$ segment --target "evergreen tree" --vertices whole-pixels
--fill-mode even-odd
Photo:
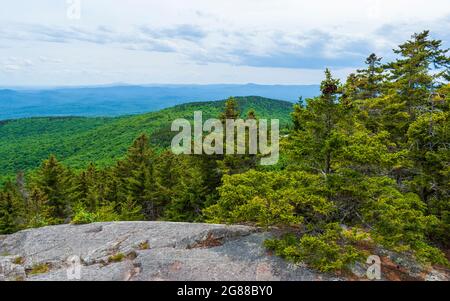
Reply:
[[[224,123],[226,119],[230,119],[235,120],[239,118],[240,114],[238,107],[238,105],[236,99],[232,97],[230,97],[225,103],[225,107],[223,112],[222,112],[220,116],[220,121],[221,119]]]
[[[51,211],[51,216],[56,219],[62,222],[68,216],[70,208],[69,200],[69,180],[68,173],[65,168],[58,161],[55,156],[51,155],[48,160],[45,160],[38,171],[35,180],[35,184],[39,190],[40,190],[44,193]]]
[[[112,168],[107,168],[107,169],[100,171],[100,176],[103,180],[98,186],[99,198],[101,203],[109,202],[120,203],[122,194],[121,193],[121,183],[122,183],[118,169]]]
[[[22,199],[21,199],[16,187],[10,182],[8,182],[0,193],[0,234],[10,234],[15,232],[21,230],[24,225],[24,204]]]
[[[359,69],[356,74],[352,73],[348,76],[345,84],[342,88],[342,96],[343,104],[353,104],[355,101],[368,100],[378,97],[381,95],[385,78],[384,74],[385,70],[381,63],[381,58],[378,57],[373,53],[366,59],[365,64],[368,66],[364,69]]]
[[[142,220],[146,217],[142,214],[142,207],[136,202],[131,199],[131,197],[128,197],[126,201],[121,203],[119,208],[120,212],[119,216],[121,221],[137,221]]]
[[[205,181],[202,174],[202,170],[197,168],[196,166],[183,165],[183,169],[180,170],[180,178],[178,183],[172,196],[171,202],[166,207],[163,216],[165,220],[176,221],[199,221],[202,219],[201,212],[206,206],[216,201],[217,200],[211,198],[216,195],[207,193],[207,186],[205,186]]]
[[[366,59],[365,63],[368,67],[365,69],[358,70],[358,76],[361,80],[361,84],[359,85],[360,93],[359,97],[362,99],[370,99],[378,97],[382,91],[382,84],[385,78],[384,74],[384,69],[381,63],[382,58],[377,56],[377,55],[373,53]]]
[[[339,90],[339,80],[332,77],[331,72],[327,69],[325,72],[325,79],[321,84],[322,95],[313,99],[308,99],[306,106],[299,104],[294,106],[293,118],[297,128],[291,137],[292,142],[290,150],[290,154],[294,160],[308,170],[328,174],[332,173],[333,154],[335,151],[339,142],[334,134],[336,131],[338,123],[342,118],[342,109],[338,100]]]
[[[27,227],[34,228],[46,226],[55,222],[51,217],[51,209],[48,204],[48,200],[44,192],[36,187],[32,187],[30,191],[28,200],[27,205]]]
[[[70,194],[71,203],[75,203],[78,202],[82,203],[87,210],[93,212],[96,210],[99,202],[99,195],[98,186],[104,179],[100,179],[98,176],[98,172],[94,164],[91,163],[86,170],[81,171],[79,175],[74,176],[74,182],[71,189],[71,196]]]
[[[244,141],[238,141],[237,136],[237,128],[234,128],[235,136],[234,142],[235,150],[235,154],[230,155],[226,154],[224,155],[222,160],[218,162],[222,174],[227,174],[231,175],[245,172],[251,169],[256,168],[257,164],[257,158],[258,158],[256,154],[249,154],[249,134],[250,132],[248,128],[245,129],[245,134]],[[257,139],[259,140],[258,123],[256,114],[254,110],[249,110],[246,116],[246,120],[255,120],[256,126]],[[235,116],[240,114],[234,109],[236,108],[230,109],[228,105],[227,105],[223,114],[222,113],[222,117],[226,115]],[[245,154],[237,154],[238,143],[244,144],[246,152]],[[226,140],[223,147],[226,148]],[[225,130],[225,123],[224,128]]]
[[[150,147],[148,137],[144,134],[143,134],[137,138],[129,149],[126,157],[123,161],[119,163],[116,175],[122,179],[121,190],[121,194],[124,199],[123,202],[129,198],[135,201],[143,208],[143,213],[147,219],[152,220],[156,219],[157,215],[155,203],[156,180],[154,176],[154,155],[152,150]]]
[[[179,185],[181,181],[181,177],[184,176],[182,169],[189,168],[183,159],[183,156],[174,154],[170,151],[164,151],[158,158],[155,168],[155,176],[157,180],[157,190],[155,194],[155,204],[157,208],[157,216],[163,216],[165,208],[173,201],[177,194],[181,193]]]
[[[448,201],[450,198],[450,153],[449,149],[450,135],[450,84],[439,89],[437,94],[433,94],[430,98],[430,105],[433,109],[417,118],[409,127],[407,135],[408,141],[407,163],[405,164],[408,168],[409,176],[405,181],[411,190],[419,195],[421,199],[427,206],[427,213],[432,214],[439,218],[441,223],[436,233],[438,239],[448,245],[450,232],[450,204]]]
[[[429,107],[429,94],[448,71],[450,66],[450,58],[447,54],[449,49],[441,49],[443,41],[430,39],[428,30],[423,32],[414,34],[410,39],[393,51],[401,57],[391,63],[387,64],[386,68],[391,73],[389,78],[392,82],[390,86],[391,90],[397,97],[396,101],[400,104],[404,104],[404,108],[410,119],[414,120],[416,115],[421,113],[423,109]],[[431,74],[431,70],[436,71]]]

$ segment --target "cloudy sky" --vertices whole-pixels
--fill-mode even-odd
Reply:
[[[367,55],[374,52],[387,59],[392,58],[391,49],[408,38],[412,33],[426,29],[431,30],[433,37],[442,39],[447,47],[450,40],[450,1],[446,0],[307,0],[105,0],[0,0],[0,86],[32,86],[85,85],[117,83],[246,83],[277,84],[312,84],[320,82],[326,66],[341,78],[361,65]]]

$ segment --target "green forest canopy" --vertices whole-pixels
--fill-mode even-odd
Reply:
[[[156,112],[139,115],[110,118],[56,117],[48,118],[30,118],[0,122],[0,177],[10,176],[20,171],[28,171],[39,166],[41,161],[47,158],[50,154],[54,154],[64,163],[74,168],[85,167],[91,162],[101,166],[106,166],[114,164],[116,160],[123,156],[131,143],[142,133],[147,133],[150,137],[152,145],[163,148],[169,146],[172,138],[176,133],[170,131],[171,122],[179,117],[192,120],[194,111],[202,111],[204,119],[218,116],[223,108],[225,101],[213,101],[184,104]],[[290,122],[290,114],[292,110],[292,103],[259,97],[236,97],[239,109],[244,116],[249,110],[253,110],[262,118],[274,118],[279,119],[281,128],[286,129]]]

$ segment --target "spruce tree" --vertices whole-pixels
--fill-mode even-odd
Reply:
[[[433,109],[428,112],[421,115],[408,127],[407,138],[408,160],[406,165],[409,167],[410,176],[407,182],[413,191],[417,193],[428,206],[428,211],[442,218],[450,218],[450,208],[448,200],[450,199],[450,153],[449,149],[450,135],[450,84],[443,87],[430,97],[429,101]]]
[[[160,216],[164,215],[165,208],[174,200],[175,196],[181,192],[179,185],[181,181],[182,173],[182,169],[187,167],[183,159],[185,156],[173,154],[171,151],[165,151],[159,156],[155,166],[155,174],[157,181],[157,191],[155,195],[155,203],[157,207],[157,215]]]
[[[70,192],[70,196],[71,203],[81,203],[87,210],[91,212],[95,212],[99,203],[99,193],[97,187],[104,179],[100,179],[98,176],[98,172],[94,164],[92,162],[86,170],[81,171],[79,175],[74,176],[72,187]]]
[[[10,234],[20,230],[24,227],[25,220],[24,217],[24,203],[19,194],[16,187],[10,182],[7,182],[4,187],[2,191],[0,191],[0,234]]]
[[[370,99],[378,97],[381,94],[383,85],[382,84],[385,78],[384,73],[384,69],[381,63],[382,58],[377,56],[374,52],[366,59],[365,64],[368,65],[366,69],[357,70],[359,79],[360,77],[361,84],[359,85],[360,93],[359,97],[362,99]]]
[[[45,160],[38,171],[35,179],[35,183],[38,189],[40,189],[45,195],[48,200],[48,205],[49,205],[52,217],[62,222],[68,215],[70,210],[69,197],[69,187],[70,189],[68,173],[65,168],[65,167],[60,164],[54,155],[51,155],[48,160]]]
[[[333,78],[330,71],[326,68],[325,77],[321,84],[321,96],[312,99],[308,99],[306,106],[299,104],[294,106],[293,118],[298,130],[294,132],[290,138],[292,142],[291,155],[294,160],[308,170],[328,174],[332,173],[333,169],[333,155],[339,142],[334,134],[338,124],[342,117],[342,109],[338,98],[340,85],[339,80]]]
[[[239,118],[240,114],[238,107],[238,105],[236,99],[232,97],[230,97],[230,98],[226,100],[225,105],[224,111],[222,112],[220,116],[220,121],[221,119],[224,123],[226,119],[230,119],[235,120]]]
[[[398,103],[404,103],[405,110],[409,116],[410,120],[414,120],[417,114],[421,114],[425,108],[429,108],[429,94],[439,83],[450,68],[450,58],[447,54],[449,49],[442,49],[442,41],[429,38],[429,31],[423,31],[423,32],[412,35],[411,39],[399,46],[394,52],[401,57],[386,66],[389,73],[389,79],[393,82],[390,86],[391,92],[396,93]],[[431,70],[435,70],[432,74]]]
[[[32,187],[30,191],[28,200],[27,205],[27,227],[34,228],[46,226],[55,222],[51,217],[51,209],[48,204],[48,200],[44,192],[40,190],[40,189],[36,187]]]
[[[342,96],[343,104],[353,105],[355,101],[368,100],[381,96],[384,81],[386,76],[384,74],[385,70],[381,62],[381,58],[373,53],[366,59],[365,63],[367,67],[364,69],[358,69],[356,73],[352,73],[348,76],[345,84],[342,88]]]
[[[123,161],[119,163],[117,171],[117,176],[122,179],[121,190],[121,195],[124,199],[121,201],[125,201],[129,198],[135,201],[143,208],[143,212],[146,218],[151,220],[157,219],[155,202],[156,180],[154,176],[154,156],[153,151],[150,147],[148,138],[144,133],[134,141],[132,146],[129,149],[126,157]]]

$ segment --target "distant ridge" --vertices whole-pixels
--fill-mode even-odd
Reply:
[[[253,95],[292,102],[297,102],[300,97],[307,98],[319,95],[319,85],[269,85],[247,84],[243,85],[225,84],[203,85],[179,85],[175,84],[159,85],[133,85],[121,84],[116,86],[109,85],[85,87],[44,88],[22,87],[0,89],[0,120],[13,119],[28,117],[53,116],[90,116],[94,117],[127,115],[155,111],[183,103],[205,101],[213,99],[223,99],[233,96],[244,96]]]

